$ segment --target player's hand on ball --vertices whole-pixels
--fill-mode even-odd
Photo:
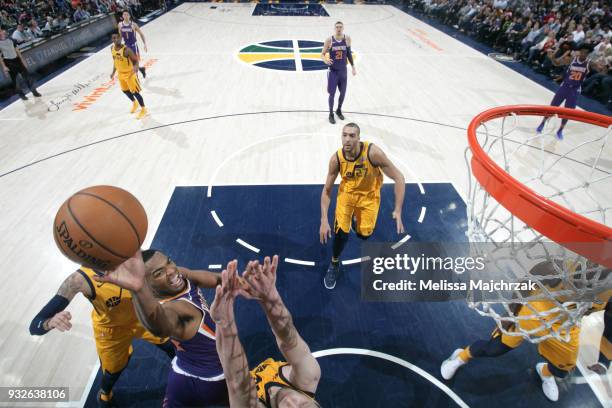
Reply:
[[[331,228],[328,222],[326,221],[321,223],[320,230],[320,240],[321,244],[326,244],[329,237],[330,239],[331,237]]]
[[[125,289],[136,292],[142,290],[145,284],[145,268],[140,249],[133,257],[132,257],[120,265],[114,270],[105,272],[104,276],[93,276],[94,280],[101,282],[105,282],[112,283]]]
[[[277,297],[278,293],[276,289],[276,273],[278,266],[278,256],[274,255],[271,261],[269,257],[265,257],[263,266],[257,261],[251,261],[247,266],[247,268],[243,275],[243,277],[249,286],[247,293],[254,298],[263,301],[269,301]]]
[[[57,329],[61,332],[69,331],[72,327],[72,324],[70,323],[71,315],[69,311],[61,311],[55,315],[46,322],[46,328],[50,330],[53,329]]]
[[[226,269],[221,272],[221,285],[216,286],[215,297],[210,309],[211,316],[218,328],[226,328],[234,323],[234,312],[233,307],[236,296],[241,292],[242,288],[237,272],[237,261],[233,260],[228,263]]]
[[[396,220],[396,224],[397,234],[401,234],[405,232],[405,230],[402,221],[401,212],[397,211],[394,211],[392,214],[392,218]]]

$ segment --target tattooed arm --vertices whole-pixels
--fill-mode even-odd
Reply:
[[[321,374],[320,366],[311,353],[309,347],[299,334],[293,323],[292,316],[284,304],[275,286],[278,261],[278,256],[274,256],[271,262],[269,257],[265,258],[263,267],[257,261],[250,262],[244,275],[245,280],[250,284],[249,294],[258,298],[274,334],[279,348],[286,360],[290,365],[291,369],[288,375],[291,382],[297,387],[304,391],[315,393]]]
[[[253,408],[257,407],[257,400],[256,391],[249,372],[248,363],[243,347],[240,342],[234,316],[234,300],[241,291],[237,271],[237,262],[233,261],[227,264],[227,269],[221,273],[221,285],[216,287],[215,298],[210,310],[211,316],[216,324],[216,344],[228,388],[230,407],[244,407]]]
[[[56,294],[34,318],[30,325],[30,333],[33,335],[43,335],[52,329],[56,329],[62,332],[70,330],[72,326],[71,321],[71,315],[69,311],[64,310],[72,300],[77,293],[81,293],[85,296],[91,299],[93,297],[93,293],[84,276],[79,271],[75,271],[63,281]]]

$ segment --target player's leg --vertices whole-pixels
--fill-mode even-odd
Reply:
[[[576,90],[574,91],[567,92],[567,94],[565,100],[565,107],[568,108],[575,109],[577,105],[578,91]],[[563,130],[568,121],[567,119],[562,119],[561,124],[561,125],[558,130],[556,135],[559,140],[563,140]]]
[[[355,208],[355,231],[357,236],[362,240],[366,240],[371,236],[374,231],[376,224],[380,206],[380,196],[376,196],[374,197],[365,197],[360,199]]]
[[[163,408],[171,408],[201,406],[229,406],[229,400],[227,386],[225,379],[221,379],[217,381],[206,381],[182,374],[178,373],[172,367],[169,371],[165,396],[162,405]]]
[[[122,91],[132,102],[132,108],[130,112],[130,113],[134,113],[138,108],[138,102],[130,90],[129,79],[129,77],[124,74],[119,74],[119,81],[120,87]]]
[[[570,371],[574,369],[578,355],[579,341],[579,329],[575,328],[570,332],[570,338],[569,342],[563,342],[553,338],[545,340],[538,344],[538,351],[541,356],[545,358],[546,362],[536,364],[536,371],[542,381],[542,391],[549,400],[553,401],[557,401],[559,397],[559,390],[555,378],[563,378],[567,376]]]
[[[606,374],[609,369],[612,358],[612,303],[608,301],[604,314],[604,330],[600,341],[599,356],[598,363],[590,366],[589,369],[601,375]]]
[[[329,123],[336,124],[333,111],[336,90],[338,86],[338,73],[335,71],[330,69],[327,74],[328,76],[328,82],[327,86],[328,96],[329,118]]]
[[[339,72],[339,77],[338,84],[339,94],[338,107],[336,111],[336,115],[342,120],[344,120],[344,117],[342,113],[342,106],[345,98],[347,86],[347,71],[345,70]]]
[[[112,405],[112,400],[113,396],[112,389],[114,385],[127,365],[132,352],[131,339],[132,341],[132,331],[121,328],[109,328],[99,327],[94,324],[94,335],[97,351],[101,366],[102,376],[97,398],[98,400],[98,405],[103,407]]]
[[[550,104],[550,106],[560,106],[562,102],[566,99],[566,92],[564,88],[559,88],[559,89],[555,94]],[[538,134],[542,132],[545,125],[545,124],[549,118],[548,117],[544,117],[542,121],[536,130]]]
[[[335,287],[337,278],[340,272],[340,256],[348,240],[351,227],[351,223],[354,210],[354,198],[350,195],[346,193],[339,193],[337,199],[336,204],[334,226],[334,234],[332,246],[332,259],[324,278],[324,284],[327,289],[332,289]]]
[[[19,74],[19,70],[17,64],[14,60],[6,60],[5,62],[9,70],[9,74],[13,89],[19,95],[22,100],[26,100],[28,99],[24,92],[19,85],[17,81],[17,77]]]
[[[441,374],[444,379],[448,380],[452,378],[458,369],[474,358],[489,357],[498,357],[518,347],[523,341],[522,337],[512,336],[508,336],[501,334],[497,328],[489,340],[479,340],[463,349],[456,349],[447,360],[444,361],[441,366]]]
[[[18,62],[17,68],[19,72],[22,76],[26,82],[34,97],[41,97],[41,95],[37,90],[34,82],[30,76],[27,69],[20,59],[18,59],[17,64]]]
[[[128,80],[129,89],[138,103],[141,108],[137,116],[137,119],[142,119],[147,113],[145,105],[144,100],[140,93],[141,89],[140,83],[137,74],[132,73]]]

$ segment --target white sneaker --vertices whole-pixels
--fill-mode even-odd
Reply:
[[[546,397],[550,400],[554,402],[558,401],[559,395],[559,390],[556,382],[554,376],[545,376],[541,373],[543,368],[546,363],[538,363],[536,366],[536,370],[538,374],[542,381],[542,389]]]
[[[464,349],[456,349],[449,358],[444,361],[441,366],[441,376],[446,380],[450,380],[454,376],[456,372],[459,368],[467,363],[460,358],[459,359],[459,355]]]

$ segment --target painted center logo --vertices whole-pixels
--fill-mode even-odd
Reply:
[[[320,41],[302,40],[277,40],[252,44],[241,49],[238,54],[239,59],[248,64],[263,68],[288,71],[313,71],[326,70],[327,66],[321,59],[320,55],[324,44]]]

